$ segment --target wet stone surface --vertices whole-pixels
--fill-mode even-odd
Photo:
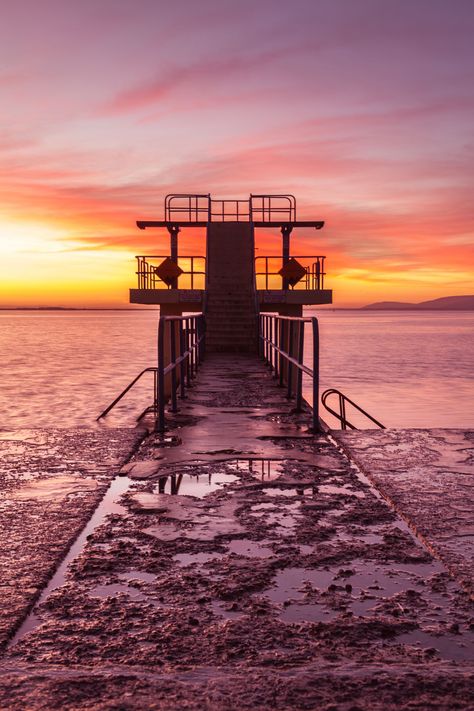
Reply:
[[[409,523],[416,532],[441,559],[474,599],[474,431],[448,429],[428,430],[408,430],[366,431],[354,433],[337,433],[336,437],[348,450],[363,470]]]
[[[135,431],[111,429],[105,430],[23,430],[15,432],[3,429],[0,433],[0,566],[2,573],[0,584],[0,646],[4,645],[60,562],[75,538],[89,519],[112,478],[142,436]]]
[[[176,416],[167,441],[157,435],[148,436],[131,458],[131,464],[155,460],[159,466],[137,467],[150,476],[126,478],[114,511],[98,523],[65,571],[60,585],[41,601],[29,630],[3,654],[0,706],[8,708],[127,709],[343,709],[470,709],[474,690],[474,611],[471,599],[335,445],[326,436],[310,436],[304,423],[308,413],[290,415],[288,402],[257,361],[238,378],[236,365],[209,361],[188,398],[187,413],[200,412],[186,424]],[[286,441],[272,430],[252,443],[249,431],[233,438],[227,433],[215,446],[220,408],[235,408],[239,402],[245,410],[241,418],[247,429],[250,416],[271,424],[280,411],[291,436]],[[193,460],[180,460],[179,448]]]

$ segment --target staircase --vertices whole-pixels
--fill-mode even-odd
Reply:
[[[210,223],[207,228],[207,299],[205,312],[206,316],[206,347],[209,351],[232,352],[255,352],[257,348],[257,314],[254,269],[254,234],[253,225],[249,223],[227,223]]]

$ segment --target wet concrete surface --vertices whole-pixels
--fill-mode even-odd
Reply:
[[[291,404],[258,360],[216,355],[205,363],[183,409],[173,417],[165,437],[150,433],[122,470],[124,485],[111,514],[102,518],[63,571],[57,587],[40,600],[27,631],[6,649],[1,664],[0,707],[12,709],[244,709],[471,709],[474,692],[474,608],[468,595],[329,437],[308,433],[308,413],[291,413]],[[232,413],[220,430],[222,411]]]
[[[336,438],[347,450],[381,492],[387,497],[425,543],[443,562],[474,599],[474,431],[447,429],[397,430],[352,432],[336,433]]]
[[[31,606],[94,511],[112,479],[143,435],[130,429],[99,429],[93,430],[0,430],[0,568],[2,572],[0,583],[0,647],[4,645],[23,619]]]

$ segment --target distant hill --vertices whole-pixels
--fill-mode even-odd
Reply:
[[[432,300],[415,303],[388,301],[378,302],[362,307],[363,310],[474,310],[474,295],[465,295],[463,296],[456,296],[444,297]]]

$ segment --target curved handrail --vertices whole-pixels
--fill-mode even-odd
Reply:
[[[155,367],[148,367],[141,371],[127,386],[111,404],[95,419],[98,421],[107,415],[130,389],[134,386],[137,381],[147,372],[153,371],[155,372],[159,369]]]
[[[321,396],[321,401],[326,410],[339,420],[341,424],[341,429],[347,429],[347,427],[354,430],[359,429],[346,418],[345,406],[346,402],[353,406],[358,411],[379,427],[379,428],[386,429],[386,427],[362,408],[340,391],[333,388],[331,388],[324,391]],[[339,399],[339,413],[330,407],[326,402],[329,396],[336,394]]]

